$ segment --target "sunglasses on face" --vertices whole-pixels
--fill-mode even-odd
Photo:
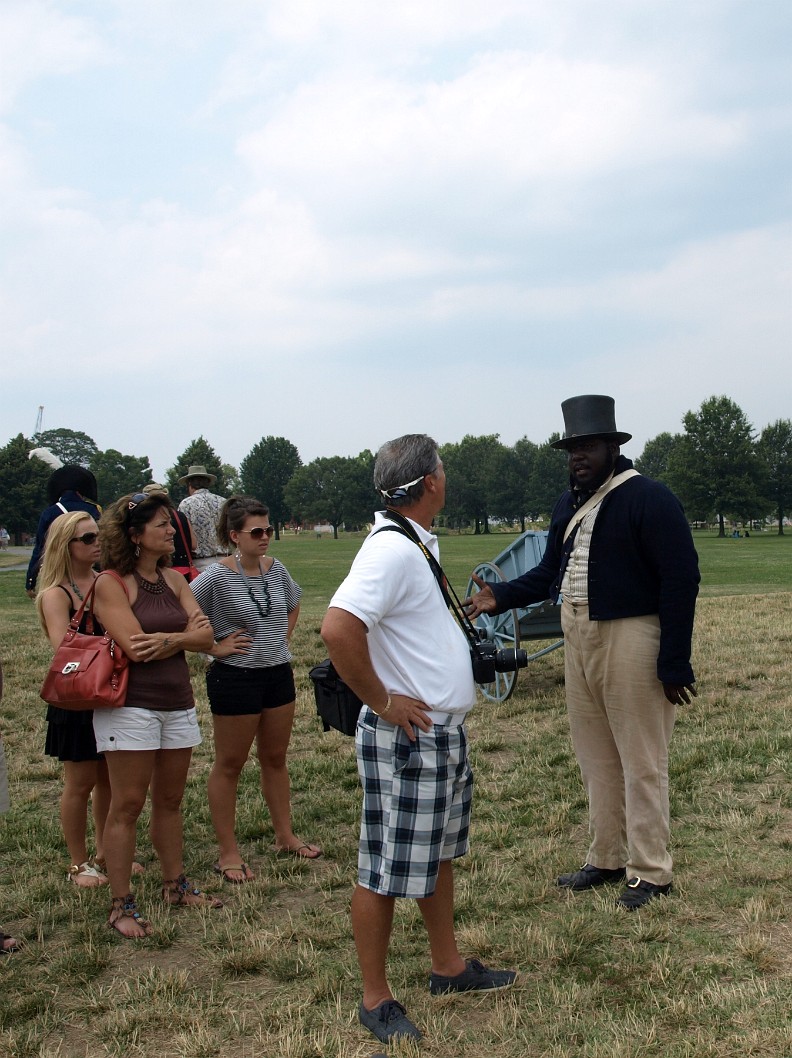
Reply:
[[[98,532],[88,532],[78,537],[71,538],[70,542],[79,542],[87,546],[95,543],[99,536]]]
[[[258,526],[251,529],[245,530],[239,530],[239,532],[250,534],[253,540],[261,540],[265,534],[269,539],[274,533],[274,526],[268,526],[266,527]]]

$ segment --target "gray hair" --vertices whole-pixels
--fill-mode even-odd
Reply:
[[[437,443],[426,434],[409,434],[385,443],[377,453],[374,469],[374,485],[389,508],[407,507],[420,499],[424,492],[423,478],[436,470],[440,462]]]

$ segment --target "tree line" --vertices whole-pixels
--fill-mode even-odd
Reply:
[[[722,536],[728,519],[750,524],[774,517],[781,535],[792,498],[792,419],[778,420],[757,433],[742,410],[727,396],[713,396],[682,418],[682,433],[664,432],[647,442],[635,465],[640,472],[666,483],[680,498],[691,522],[717,522]],[[304,464],[295,445],[285,437],[265,436],[258,441],[237,468],[224,462],[202,435],[190,443],[167,472],[165,483],[175,504],[187,494],[178,480],[193,465],[202,465],[218,479],[211,490],[227,496],[240,491],[265,500],[278,535],[284,525],[326,523],[335,532],[367,526],[381,503],[372,488],[374,454],[367,450],[353,457],[328,456]],[[460,442],[442,444],[440,452],[447,474],[446,504],[439,522],[449,528],[488,533],[494,521],[520,525],[547,520],[568,479],[566,454],[549,446],[560,434],[554,433],[541,445],[524,436],[511,447],[502,443],[497,434],[463,437]],[[46,501],[46,483],[51,468],[27,455],[33,448],[46,447],[63,461],[87,467],[97,478],[99,502],[106,505],[121,495],[138,490],[152,480],[148,457],[124,455],[115,449],[100,451],[93,440],[82,432],[62,428],[43,432],[27,440],[21,433],[0,449],[0,521],[16,539],[33,532]]]

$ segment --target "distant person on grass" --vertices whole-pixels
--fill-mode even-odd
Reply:
[[[566,435],[552,446],[567,451],[571,485],[558,501],[552,515],[546,551],[538,566],[510,582],[489,585],[474,575],[480,591],[464,604],[470,617],[501,612],[560,596],[565,644],[565,686],[572,741],[589,800],[591,841],[584,866],[557,879],[557,885],[576,891],[627,881],[617,904],[633,911],[672,890],[672,859],[668,848],[670,833],[668,754],[677,705],[688,704],[696,692],[690,658],[695,605],[700,577],[691,533],[679,500],[663,485],[637,474],[619,449],[632,435],[616,430],[614,400],[604,395],[583,395],[562,402]]]
[[[33,550],[27,571],[25,587],[29,598],[35,599],[37,578],[42,559],[49,527],[59,516],[70,511],[81,510],[98,522],[101,514],[101,508],[97,501],[97,482],[92,472],[81,466],[67,464],[53,471],[47,482],[47,498],[49,506],[42,512],[38,523]]]
[[[178,479],[179,483],[187,486],[189,495],[179,504],[179,510],[187,516],[194,532],[196,543],[194,563],[199,572],[207,568],[227,553],[222,547],[218,539],[217,530],[220,514],[224,501],[222,497],[209,492],[209,487],[216,482],[216,476],[208,472],[204,465],[191,465],[186,474]]]
[[[388,509],[380,512],[348,575],[332,599],[321,632],[337,671],[363,702],[356,733],[357,762],[364,794],[358,865],[358,882],[352,898],[352,925],[364,989],[358,1018],[382,1042],[401,1037],[421,1039],[421,1033],[394,997],[387,979],[386,964],[396,897],[416,898],[424,920],[432,956],[428,985],[432,994],[499,988],[510,985],[517,975],[511,970],[490,970],[475,959],[465,961],[458,950],[454,927],[454,889],[452,860],[467,853],[472,784],[464,720],[477,699],[467,639],[449,611],[424,548],[437,558],[438,542],[429,529],[445,500],[445,475],[434,440],[424,435],[407,435],[383,445],[375,460],[374,483]]]

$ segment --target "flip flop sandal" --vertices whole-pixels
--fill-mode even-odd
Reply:
[[[162,891],[163,899],[172,907],[207,907],[213,909],[218,909],[224,906],[221,900],[203,893],[191,884],[183,873],[177,879],[163,880]]]
[[[125,897],[117,897],[112,899],[110,915],[108,922],[108,927],[115,930],[126,940],[134,940],[143,939],[151,934],[152,930],[151,923],[141,917],[132,894],[129,894]],[[123,918],[132,919],[138,927],[144,931],[142,935],[128,935],[119,928],[118,923]]]
[[[215,863],[212,868],[215,873],[221,876],[223,880],[231,884],[244,884],[254,879],[253,873],[245,862],[241,862],[237,864],[230,864],[222,865],[219,863]],[[243,874],[244,878],[235,878],[229,877],[227,872],[239,872]]]
[[[275,846],[270,847],[272,851],[281,856],[292,856],[299,859],[306,860],[315,860],[320,858],[324,854],[320,848],[316,853],[308,854],[304,854],[301,850],[306,849],[311,850],[316,847],[307,842],[293,848],[282,848]]]

